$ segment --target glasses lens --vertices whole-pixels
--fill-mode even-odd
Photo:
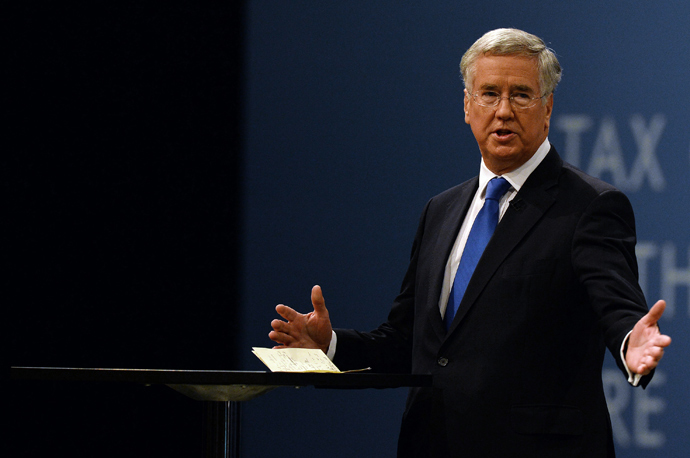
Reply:
[[[511,96],[511,101],[513,105],[519,108],[527,108],[533,105],[537,100],[524,93],[516,93]]]
[[[479,105],[487,107],[496,107],[503,98],[496,91],[480,91],[473,94],[473,98]],[[540,97],[534,98],[525,93],[516,93],[511,95],[508,98],[511,104],[515,108],[524,109],[529,108],[535,105]]]
[[[497,105],[500,99],[498,93],[491,91],[481,91],[475,94],[475,99],[477,103],[483,106],[490,107]]]

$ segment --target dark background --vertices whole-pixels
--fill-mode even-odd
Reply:
[[[9,195],[12,236],[5,308],[9,313],[10,365],[32,366],[237,369],[237,332],[240,325],[239,245],[242,56],[244,2],[236,1],[222,7],[177,7],[23,8],[12,24],[13,85],[10,135],[16,142],[7,156],[11,162],[5,188]],[[9,392],[10,456],[201,456],[203,406],[163,387],[11,381]]]

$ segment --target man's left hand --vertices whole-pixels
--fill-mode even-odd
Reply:
[[[657,323],[664,311],[666,304],[664,300],[660,300],[635,325],[629,337],[626,355],[625,356],[627,366],[634,374],[647,375],[656,367],[663,356],[665,348],[669,346],[671,342],[671,337],[661,334]]]

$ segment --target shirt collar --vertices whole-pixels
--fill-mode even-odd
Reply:
[[[531,158],[521,166],[514,170],[501,175],[510,183],[513,189],[518,192],[527,179],[543,160],[550,150],[551,146],[547,137]],[[479,181],[479,191],[482,195],[486,186],[489,181],[497,176],[486,167],[483,158],[480,165]]]

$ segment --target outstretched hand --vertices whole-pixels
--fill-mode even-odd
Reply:
[[[634,327],[629,337],[627,351],[625,357],[628,368],[634,373],[642,375],[647,375],[656,367],[663,356],[665,348],[669,346],[671,342],[671,337],[661,334],[657,323],[664,311],[666,305],[665,301],[660,300],[651,308],[647,314],[640,319]]]
[[[286,321],[274,319],[271,323],[273,330],[268,334],[269,338],[279,344],[273,348],[284,348],[288,347],[299,348],[319,348],[326,353],[332,337],[332,328],[328,311],[326,307],[321,288],[317,285],[312,288],[311,299],[314,311],[306,314],[302,314],[289,307],[282,304],[276,306],[276,310]]]

